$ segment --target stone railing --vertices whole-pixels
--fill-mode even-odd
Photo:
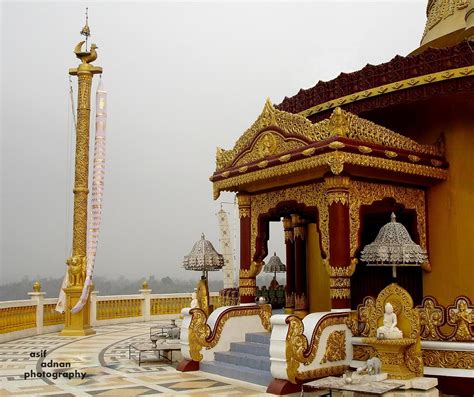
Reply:
[[[152,294],[150,289],[141,289],[138,294],[109,296],[100,296],[98,291],[92,291],[90,299],[90,317],[92,326],[106,325],[159,319],[164,317],[168,318],[179,317],[183,308],[190,306],[191,298],[191,293],[161,294]],[[31,300],[0,301],[0,342],[51,332],[57,332],[63,328],[65,314],[56,311],[57,298],[45,298],[45,292],[40,292],[38,286],[35,291],[29,293]],[[215,308],[219,308],[219,293],[210,293],[211,303]]]

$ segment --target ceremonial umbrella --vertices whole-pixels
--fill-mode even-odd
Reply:
[[[419,245],[413,242],[406,228],[400,223],[396,221],[396,217],[393,212],[391,215],[391,221],[381,228],[374,242],[365,246],[361,253],[361,260],[367,262],[367,266],[392,266],[392,272],[393,278],[396,278],[396,266],[419,266],[428,260],[427,252]]]
[[[276,284],[278,284],[276,281],[276,273],[282,273],[286,272],[286,266],[282,263],[281,259],[277,256],[275,252],[268,262],[264,267],[264,272],[267,273],[274,273],[274,277],[273,279]]]

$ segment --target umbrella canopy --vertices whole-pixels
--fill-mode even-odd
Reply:
[[[391,221],[381,228],[374,242],[365,246],[361,253],[361,260],[368,263],[368,266],[413,266],[420,265],[428,260],[427,252],[420,246],[413,242],[406,228],[400,223],[396,222],[396,217],[393,212],[391,215]],[[394,271],[394,276],[397,274]]]
[[[279,273],[286,272],[286,267],[282,262],[275,252],[268,262],[264,267],[264,272],[269,273]]]
[[[190,253],[184,257],[183,266],[186,270],[205,271],[205,272],[209,271],[220,270],[224,265],[224,257],[216,251],[210,241],[206,240],[203,233],[200,240],[195,243]]]

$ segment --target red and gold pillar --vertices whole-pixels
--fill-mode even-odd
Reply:
[[[283,221],[285,241],[286,251],[286,281],[285,314],[291,314],[294,312],[295,300],[294,302],[295,288],[295,259],[294,236],[292,223],[290,218],[284,218]]]
[[[343,176],[332,176],[325,178],[325,183],[328,203],[329,223],[329,264],[331,307],[333,309],[350,309],[350,278],[354,272],[356,261],[351,261],[350,254],[350,235],[349,200],[349,177]]]
[[[240,268],[239,287],[240,303],[255,303],[256,291],[256,280],[255,276],[251,271],[251,205],[251,199],[250,195],[243,193],[238,193],[237,198],[239,207],[240,229]]]
[[[306,245],[305,241],[306,237],[306,225],[304,220],[298,215],[291,215],[292,220],[294,240],[294,253],[295,251],[294,259],[295,281],[295,303],[294,314],[301,318],[302,318],[308,314],[308,306],[306,282]]]

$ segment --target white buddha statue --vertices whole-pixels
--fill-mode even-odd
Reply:
[[[192,294],[191,307],[192,308],[198,308],[199,306],[198,302],[197,297],[196,289],[195,288]]]
[[[402,331],[396,327],[397,323],[397,317],[393,310],[393,306],[389,303],[386,303],[384,316],[383,325],[377,329],[377,338],[386,339],[399,339],[403,338]]]

